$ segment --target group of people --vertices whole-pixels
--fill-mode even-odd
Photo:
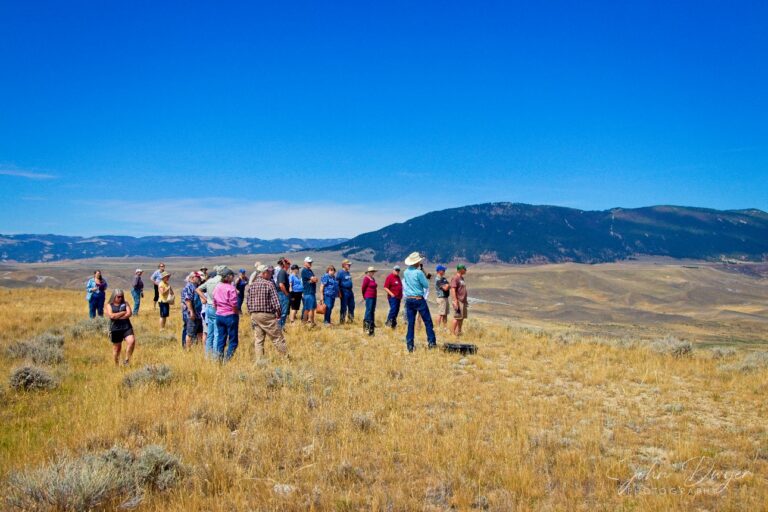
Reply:
[[[314,328],[316,311],[323,315],[323,324],[330,325],[337,298],[340,303],[339,323],[353,323],[355,316],[355,294],[350,260],[342,260],[340,272],[331,264],[318,279],[313,270],[313,259],[307,256],[301,268],[285,257],[280,258],[275,267],[258,262],[249,278],[244,268],[237,273],[223,265],[214,267],[211,273],[204,267],[187,275],[180,297],[183,324],[181,344],[187,350],[200,341],[207,355],[222,362],[233,358],[239,343],[238,329],[244,303],[250,319],[257,356],[263,356],[265,340],[269,338],[278,352],[288,357],[284,331],[286,323],[294,323],[301,308],[301,323]],[[422,255],[415,251],[405,259],[406,268],[402,275],[400,265],[395,265],[383,284],[389,307],[385,326],[394,329],[402,306],[407,323],[406,346],[408,351],[413,352],[416,322],[419,317],[424,325],[429,349],[437,347],[435,329],[427,302],[432,275],[424,270]],[[135,338],[129,317],[139,314],[144,291],[143,270],[136,269],[132,284],[133,309],[126,301],[123,290],[115,289],[106,308],[115,363],[118,364],[123,340],[127,343],[126,357],[122,363],[127,365],[135,346]],[[437,300],[438,325],[447,325],[452,310],[453,321],[450,332],[461,337],[463,321],[467,318],[468,298],[464,277],[468,268],[460,263],[450,281],[445,275],[447,269],[443,264],[436,267],[435,291]],[[154,288],[153,308],[159,309],[160,329],[164,329],[176,296],[164,263],[160,263],[150,278]],[[360,289],[365,305],[363,331],[372,337],[375,332],[375,313],[378,295],[377,269],[370,265],[363,276]],[[99,270],[86,284],[90,317],[103,316],[107,283]],[[318,283],[321,302],[317,301]]]

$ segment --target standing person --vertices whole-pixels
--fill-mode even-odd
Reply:
[[[208,279],[194,290],[200,298],[205,311],[205,320],[207,328],[207,334],[205,337],[205,354],[210,357],[214,356],[217,350],[218,330],[216,326],[216,308],[213,299],[213,294],[217,286],[221,281],[221,271],[228,269],[224,266],[215,266],[212,273],[210,273]]]
[[[279,353],[287,356],[287,349],[283,330],[279,323],[282,315],[282,307],[278,298],[278,293],[272,283],[273,268],[260,263],[256,268],[257,276],[248,286],[246,290],[246,306],[250,316],[253,333],[256,356],[260,358],[264,356],[264,345],[265,337],[269,336],[273,344]]]
[[[403,296],[403,288],[400,276],[400,265],[395,265],[392,272],[386,277],[384,284],[384,290],[387,294],[390,309],[387,318],[385,325],[391,327],[393,330],[397,325],[397,317],[399,313],[401,303]]]
[[[153,272],[150,278],[153,284],[154,290],[153,309],[156,309],[159,301],[159,287],[162,277],[162,273],[165,272],[165,264],[161,262],[158,266],[157,270]]]
[[[289,276],[290,292],[289,302],[290,310],[290,323],[294,323],[302,302],[303,292],[303,286],[301,278],[299,276],[299,269],[298,265],[294,264],[290,268],[291,272]]]
[[[406,302],[405,306],[408,326],[406,338],[407,350],[412,353],[414,349],[414,326],[417,314],[421,317],[425,326],[429,348],[436,348],[436,338],[430,313],[426,300],[425,295],[429,288],[429,283],[426,276],[419,265],[425,259],[417,252],[409,254],[404,263],[409,266],[404,273],[403,282]]]
[[[143,294],[144,284],[142,278],[143,271],[140,269],[136,269],[135,274],[133,279],[131,293],[134,301],[133,314],[137,317],[139,314],[141,299],[145,295]]]
[[[435,283],[437,307],[438,316],[437,325],[440,326],[447,327],[447,320],[449,308],[450,285],[449,280],[444,276],[447,269],[444,265],[441,264],[436,266],[436,273],[437,275]]]
[[[327,267],[327,273],[321,277],[321,288],[320,292],[325,304],[326,308],[324,316],[324,325],[331,325],[331,315],[335,302],[335,300],[339,294],[339,284],[336,277],[336,271],[335,266],[331,265]]]
[[[160,282],[158,286],[158,301],[160,316],[160,329],[163,330],[165,328],[167,319],[170,314],[170,306],[175,302],[175,296],[172,287],[169,282],[171,275],[169,272],[165,271],[161,275]]]
[[[232,283],[235,276],[233,270],[227,269],[222,272],[221,281],[216,287],[213,294],[213,299],[216,310],[216,322],[218,333],[216,353],[219,359],[224,361],[228,361],[233,357],[238,345],[238,330],[239,326],[238,305],[238,295],[236,290]],[[225,346],[228,350],[224,353]]]
[[[369,266],[362,281],[362,293],[365,303],[366,309],[363,323],[364,331],[368,333],[369,336],[373,336],[375,329],[375,311],[377,299],[377,284],[374,277],[377,270],[373,266]]]
[[[126,356],[123,362],[124,367],[128,365],[135,347],[135,338],[130,319],[132,312],[130,305],[126,303],[125,298],[124,291],[120,289],[115,289],[110,298],[107,310],[107,316],[110,321],[109,331],[113,349],[113,357],[115,366],[119,365],[119,359],[123,341],[127,342],[126,352]]]
[[[201,274],[197,272],[192,272],[187,279],[187,283],[181,292],[182,308],[182,318],[186,328],[182,347],[189,351],[193,343],[197,343],[199,341],[203,331],[202,320],[202,302],[201,297],[195,292],[201,283]]]
[[[106,290],[108,286],[107,281],[104,279],[100,270],[95,270],[92,278],[90,278],[86,284],[86,296],[89,306],[89,318],[95,318],[98,313],[99,318],[104,316],[104,306],[106,294]]]
[[[249,282],[249,278],[247,274],[246,269],[241,268],[234,284],[238,294],[238,312],[242,314],[242,304],[245,298],[245,289]]]
[[[303,288],[303,308],[302,318],[303,322],[308,323],[311,327],[315,327],[316,294],[316,284],[318,280],[311,268],[313,261],[311,257],[307,256],[304,260],[304,267],[301,272],[301,276]]]
[[[462,327],[463,321],[468,317],[468,295],[464,277],[467,271],[466,265],[460,263],[457,267],[457,272],[450,282],[450,293],[454,312],[453,315],[454,318],[452,328],[453,334],[459,338],[462,334]]]
[[[276,276],[278,298],[281,308],[281,313],[279,323],[280,327],[283,328],[286,322],[288,314],[290,302],[290,293],[289,270],[291,263],[287,258],[280,258],[278,261],[277,278]]]
[[[336,277],[339,286],[340,308],[340,324],[344,324],[345,320],[349,323],[353,323],[354,319],[355,301],[353,286],[353,281],[350,272],[351,264],[350,260],[346,259],[341,262],[342,270],[338,272]]]

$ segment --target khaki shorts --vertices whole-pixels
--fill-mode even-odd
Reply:
[[[438,316],[448,316],[449,308],[449,298],[441,298],[436,298],[437,304],[437,312]]]
[[[459,309],[453,308],[453,304],[451,304],[453,312],[453,317],[456,319],[466,319],[468,316],[468,304],[466,303],[459,302]]]

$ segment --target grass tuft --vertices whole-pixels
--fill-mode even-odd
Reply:
[[[727,371],[736,371],[744,373],[749,373],[768,368],[768,352],[764,351],[760,351],[756,352],[753,352],[745,356],[740,362],[728,365],[722,365],[719,369]]]
[[[691,356],[693,349],[692,344],[688,341],[679,339],[670,335],[652,342],[651,345],[652,350],[661,354],[670,355],[677,358]]]
[[[170,367],[164,364],[157,364],[155,365],[148,365],[125,376],[122,381],[123,386],[130,388],[141,385],[153,383],[157,385],[165,385],[169,383],[173,380],[173,373]]]

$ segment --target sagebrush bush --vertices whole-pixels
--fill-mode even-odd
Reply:
[[[122,383],[125,387],[131,388],[138,385],[153,383],[159,385],[164,385],[169,383],[173,378],[173,373],[170,367],[164,364],[157,364],[155,365],[148,365],[125,376]]]
[[[664,338],[656,340],[650,344],[653,351],[663,354],[670,355],[674,357],[681,357],[690,356],[693,349],[692,345],[689,341],[681,340],[671,335]]]
[[[137,455],[121,447],[117,446],[98,454],[88,454],[78,458],[63,458],[45,467],[29,471],[11,474],[8,479],[8,488],[6,503],[11,509],[24,510],[59,510],[88,511],[113,504],[122,508],[135,507],[140,503],[145,489],[167,490],[177,483],[186,471],[179,459],[159,446],[148,446]]]
[[[45,333],[28,340],[14,343],[8,346],[5,351],[6,356],[13,359],[30,359],[33,363],[50,365],[62,363],[64,359],[64,353],[62,349],[64,342],[64,336],[49,333]]]
[[[736,371],[746,373],[768,368],[768,352],[762,351],[754,352],[747,355],[739,362],[728,365],[721,366],[720,369],[727,371]]]
[[[109,320],[104,317],[95,317],[97,318],[82,320],[69,328],[69,332],[72,337],[76,339],[82,338],[91,335],[107,335],[109,327]]]
[[[48,389],[52,389],[58,387],[58,381],[45,369],[33,366],[23,366],[13,370],[10,375],[9,384],[13,389],[27,391]]]

